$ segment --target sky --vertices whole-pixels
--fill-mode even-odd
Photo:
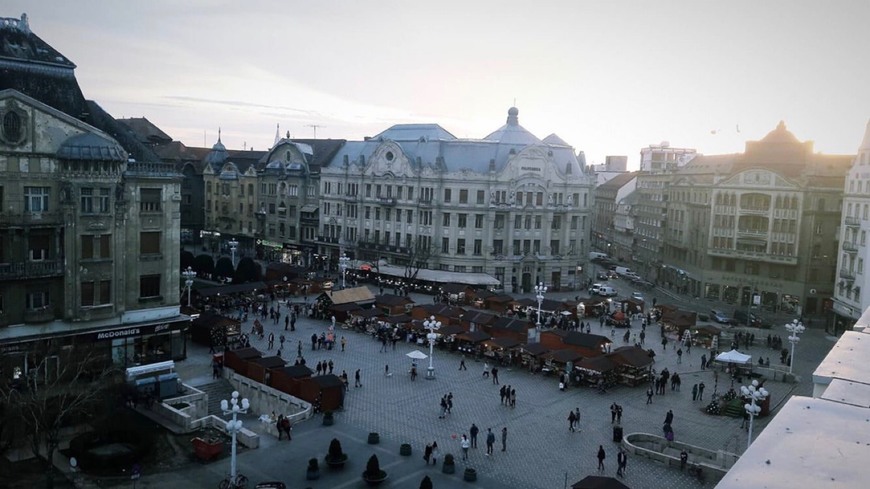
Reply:
[[[743,152],[746,141],[762,139],[781,119],[800,140],[813,140],[817,151],[829,154],[855,154],[870,117],[870,51],[866,35],[870,4],[867,0],[808,1],[752,0],[585,1],[577,0],[320,0],[316,1],[130,0],[111,2],[91,0],[4,0],[0,16],[17,18],[26,11],[32,31],[77,65],[76,76],[85,95],[116,117],[146,117],[171,136],[190,146],[212,146],[221,128],[223,142],[229,149],[269,149],[279,124],[281,135],[358,140],[400,123],[437,123],[457,137],[482,138],[504,124],[509,106],[519,107],[519,123],[541,139],[554,132],[586,156],[587,163],[602,163],[606,155],[628,155],[630,168],[638,168],[640,148],[666,141],[675,147],[692,147],[705,154]]]

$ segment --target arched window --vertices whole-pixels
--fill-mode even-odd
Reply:
[[[12,142],[19,142],[22,137],[22,126],[21,119],[18,113],[13,111],[8,111],[3,118],[3,134],[6,140]]]

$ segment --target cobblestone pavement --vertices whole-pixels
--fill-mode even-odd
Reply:
[[[507,487],[552,489],[565,487],[588,475],[597,474],[597,446],[603,445],[607,453],[605,475],[615,475],[617,446],[612,440],[609,407],[614,401],[624,407],[623,426],[626,434],[640,431],[659,435],[666,412],[671,408],[675,416],[673,427],[678,440],[710,449],[741,453],[746,447],[747,433],[739,428],[740,419],[704,415],[703,410],[716,386],[713,371],[700,369],[700,356],[707,351],[696,348],[684,354],[680,365],[671,344],[662,352],[658,326],[647,328],[647,344],[657,351],[655,369],[681,373],[682,392],[667,391],[666,395],[655,397],[652,405],[645,405],[645,388],[618,386],[602,395],[587,387],[558,391],[558,379],[501,368],[500,383],[509,384],[518,392],[516,408],[500,405],[498,386],[482,376],[483,364],[467,359],[468,371],[459,371],[460,356],[435,349],[434,362],[436,378],[428,381],[424,375],[428,360],[421,360],[418,379],[412,382],[408,373],[410,361],[405,355],[416,348],[428,353],[428,347],[399,343],[395,350],[379,353],[380,343],[360,333],[338,329],[337,338],[347,337],[347,350],[311,350],[309,337],[326,329],[328,322],[299,318],[296,333],[284,332],[282,319],[278,325],[265,320],[266,338],[270,332],[288,337],[283,357],[295,359],[297,341],[302,340],[305,359],[311,368],[320,360],[334,360],[336,375],[345,370],[352,382],[343,411],[336,414],[337,423],[366,431],[375,431],[395,443],[411,443],[420,452],[427,442],[437,441],[442,453],[457,454],[458,471],[462,466],[458,439],[475,422],[481,429],[479,449],[472,449],[468,464],[484,477]],[[770,381],[765,385],[772,394],[771,407],[779,406],[791,394],[812,395],[811,372],[836,341],[819,330],[806,330],[796,354],[795,372],[804,379],[796,386]],[[679,471],[642,458],[630,457],[625,481],[631,488],[676,487],[697,487],[698,483]],[[569,433],[567,426],[568,411],[579,407],[582,414],[580,433]],[[454,396],[453,413],[440,420],[439,399],[450,391]],[[497,432],[496,450],[492,458],[484,455],[486,428]],[[691,402],[691,385],[703,381],[706,385],[704,402]],[[750,347],[749,354],[770,356],[776,365],[779,354],[762,346]],[[208,355],[194,346],[189,363],[195,365]],[[722,394],[730,387],[730,380],[720,372],[718,390]],[[508,427],[507,451],[501,452],[500,434],[502,427]],[[769,333],[788,336],[781,325],[769,330],[754,330],[760,335]],[[353,388],[354,370],[361,369],[363,388]],[[267,341],[252,337],[252,345],[266,354]],[[610,329],[593,324],[592,333],[610,335]],[[754,429],[757,435],[770,419],[757,419]],[[432,302],[430,296],[411,294],[420,303]],[[392,376],[384,376],[384,365],[389,365]],[[622,339],[618,333],[613,346],[621,346]],[[755,345],[764,345],[764,338],[758,338]],[[249,333],[251,321],[242,328]],[[547,297],[561,299],[558,293]]]

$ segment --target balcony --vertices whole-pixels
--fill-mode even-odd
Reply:
[[[758,252],[728,249],[707,248],[707,254],[711,256],[716,256],[730,258],[737,258],[746,260],[780,264],[796,265],[799,259],[795,256],[783,255],[776,255],[764,252]]]
[[[44,212],[40,213],[22,212],[0,212],[0,226],[22,227],[26,225],[35,226],[50,226],[61,225],[63,222],[63,216],[58,212]]]
[[[846,280],[854,281],[855,279],[855,273],[850,270],[843,268],[841,268],[839,272],[839,277]]]
[[[770,213],[770,207],[748,206],[746,207],[739,207],[738,210],[740,214],[745,215],[754,215],[765,216]]]
[[[859,219],[855,217],[848,216],[844,218],[845,225],[851,227],[860,227],[860,221]]]
[[[379,204],[387,206],[395,206],[397,202],[395,198],[391,197],[386,197],[378,196],[376,200]]]
[[[348,194],[342,197],[345,202],[354,203],[359,201],[359,197],[355,194],[351,195],[352,194]]]
[[[842,248],[843,250],[844,251],[848,253],[853,254],[858,252],[858,247],[856,243],[852,242],[843,242]]]
[[[338,244],[339,240],[339,238],[337,237],[317,236],[316,239],[319,242],[323,243]]]
[[[41,307],[34,309],[25,310],[24,315],[24,323],[42,323],[54,320],[54,311],[48,306],[44,307]]]
[[[421,207],[432,207],[433,205],[433,199],[429,198],[420,198],[418,202]]]
[[[0,280],[40,278],[60,276],[64,275],[63,260],[57,260],[30,261],[22,263],[8,263],[0,264]]]

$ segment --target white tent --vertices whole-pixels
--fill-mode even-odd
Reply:
[[[413,351],[406,354],[409,358],[421,360],[429,357],[424,353],[418,350]]]
[[[731,351],[720,353],[715,359],[716,361],[726,363],[746,364],[751,362],[752,356],[747,354],[743,354],[736,350],[731,350]]]

